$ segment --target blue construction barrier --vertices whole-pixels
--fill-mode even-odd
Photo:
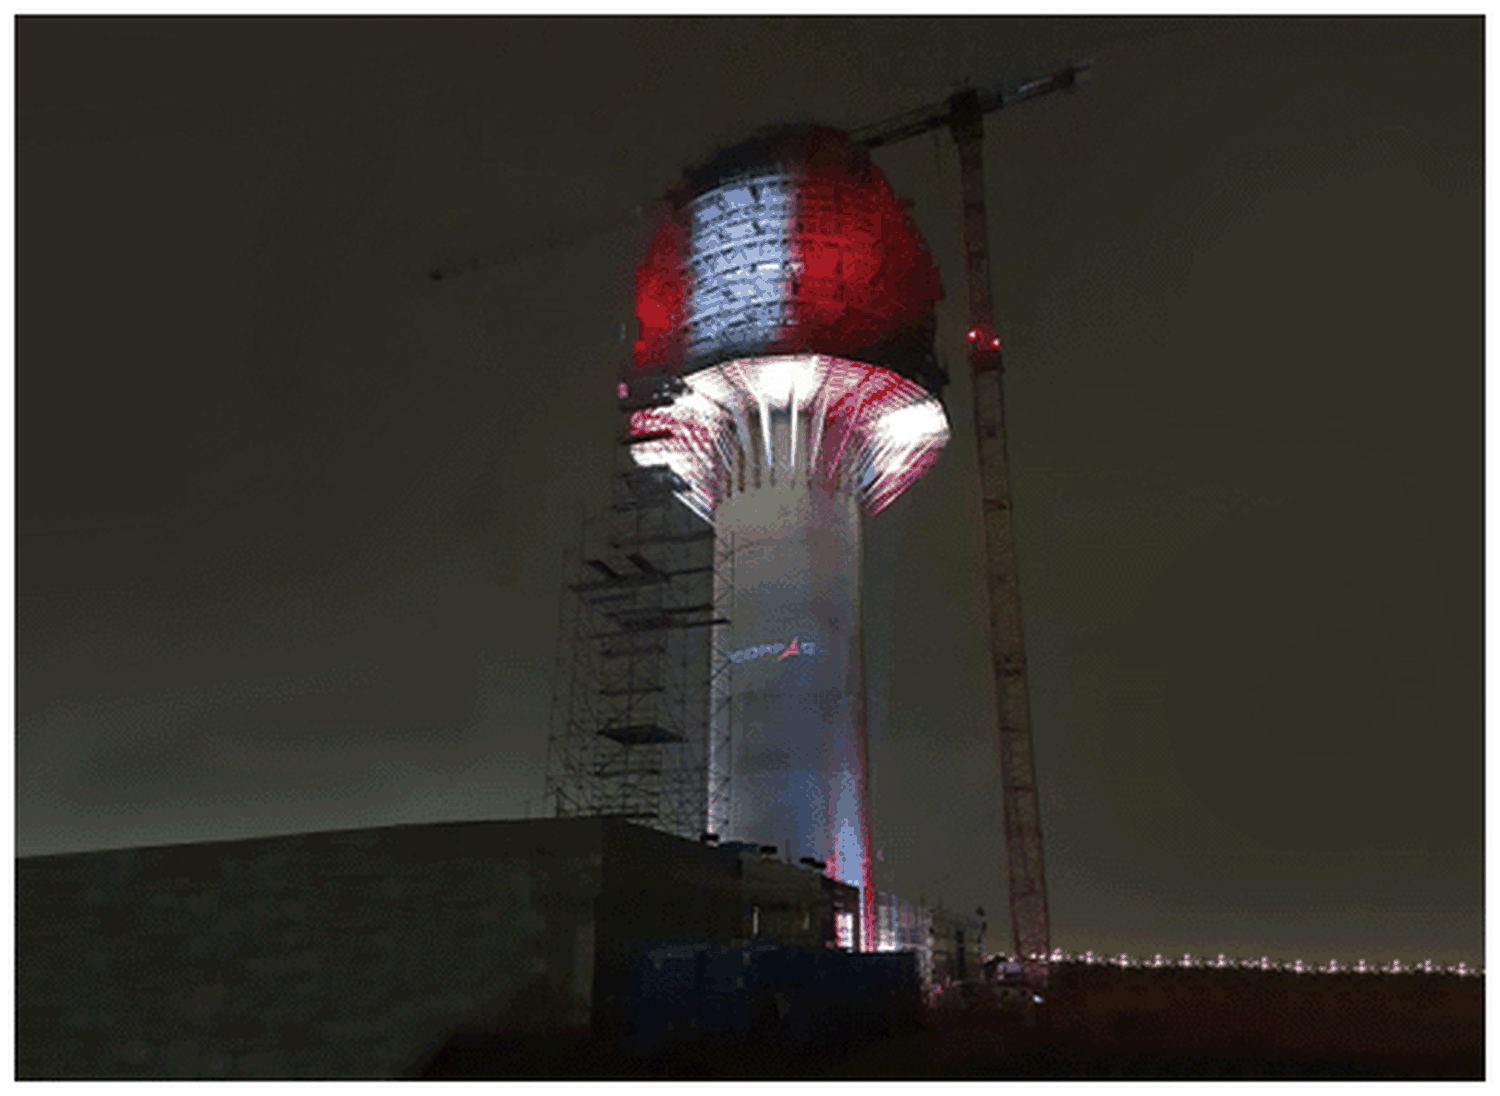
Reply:
[[[638,964],[626,1000],[625,1048],[634,1055],[651,1056],[686,1046],[725,1045],[768,1045],[795,1050],[843,1047],[876,1039],[917,1020],[922,992],[914,953],[866,953],[769,946],[740,947],[680,942],[648,947]]]

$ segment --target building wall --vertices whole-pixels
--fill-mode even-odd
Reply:
[[[396,1076],[460,1026],[577,1028],[589,1021],[592,998],[594,911],[603,877],[601,824],[592,820],[428,825],[17,859],[16,866],[16,1070],[18,1078],[291,1078]]]
[[[364,1078],[404,1076],[459,1032],[587,1035],[609,1031],[643,953],[662,942],[748,943],[753,905],[771,910],[789,897],[815,904],[833,881],[787,863],[755,863],[747,879],[738,855],[610,819],[423,825],[17,859],[16,864],[16,1076],[23,1078]],[[761,937],[783,943],[814,944],[799,919],[763,923]],[[847,887],[823,899],[854,905]],[[815,929],[832,913],[819,909],[806,920]]]
[[[842,885],[811,870],[794,868],[788,864],[755,856],[745,856],[741,861],[746,903],[750,907],[751,925],[745,936],[774,940],[785,945],[803,948],[823,948],[835,940],[835,932],[832,919],[834,908],[827,884]],[[854,904],[857,913],[857,897]]]
[[[983,927],[979,919],[948,910],[939,905],[930,911],[931,958],[928,980],[935,983],[970,981],[982,978],[983,959]]]
[[[731,848],[713,848],[635,826],[606,821],[603,825],[604,886],[596,909],[595,1031],[608,1030],[624,994],[630,992],[641,957],[654,945],[680,943],[742,947],[754,941],[803,948],[823,948],[834,941],[834,911],[859,912],[859,891],[813,870]]]
[[[594,1027],[608,1029],[616,1016],[642,953],[654,944],[686,940],[727,944],[744,934],[745,910],[736,861],[718,850],[655,831],[614,822],[602,823],[604,887],[597,906],[594,998],[599,1007]]]

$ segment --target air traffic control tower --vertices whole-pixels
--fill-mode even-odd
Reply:
[[[837,879],[862,888],[862,947],[875,940],[861,598],[862,531],[865,519],[889,506],[930,467],[950,436],[933,347],[940,282],[933,260],[901,201],[862,148],[838,130],[787,125],[717,154],[669,194],[635,280],[639,339],[617,393],[630,414],[631,451],[636,464],[669,468],[680,501],[715,528],[718,648],[729,663],[714,679],[708,761],[707,830],[728,840],[774,846],[790,860],[812,859]]]

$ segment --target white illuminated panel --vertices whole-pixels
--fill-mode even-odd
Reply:
[[[670,407],[637,411],[632,418],[632,433],[667,435],[632,447],[634,458],[641,465],[668,465],[690,485],[682,501],[709,521],[731,473],[744,459],[776,472],[780,482],[847,481],[858,492],[867,514],[879,513],[925,472],[949,439],[949,428],[941,404],[915,382],[880,367],[822,355],[793,355],[734,359],[684,377],[686,390]]]
[[[854,934],[854,914],[846,912],[837,912],[835,916],[835,941],[838,948],[848,950],[853,949],[855,941]]]
[[[783,174],[769,174],[732,182],[700,197],[691,204],[690,262],[692,285],[686,328],[686,348],[691,357],[757,347],[775,338],[785,324],[792,274],[789,258],[795,191],[791,179]]]

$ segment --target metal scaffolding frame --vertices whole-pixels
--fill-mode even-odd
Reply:
[[[707,778],[707,831],[717,836],[728,836],[728,811],[732,790],[733,768],[733,725],[732,682],[735,667],[729,656],[729,638],[728,625],[734,615],[734,535],[729,533],[715,540],[714,561],[713,597],[720,622],[713,629],[713,663],[709,689],[709,709],[708,732],[710,739]]]
[[[579,548],[566,553],[545,789],[546,811],[556,817],[611,816],[694,840],[703,833],[707,811],[711,677],[730,663],[714,649],[713,639],[725,622],[715,614],[715,541],[712,527],[692,513],[677,497],[687,486],[669,467],[638,467],[630,456],[628,435],[621,443],[609,501],[602,514],[585,522]]]

